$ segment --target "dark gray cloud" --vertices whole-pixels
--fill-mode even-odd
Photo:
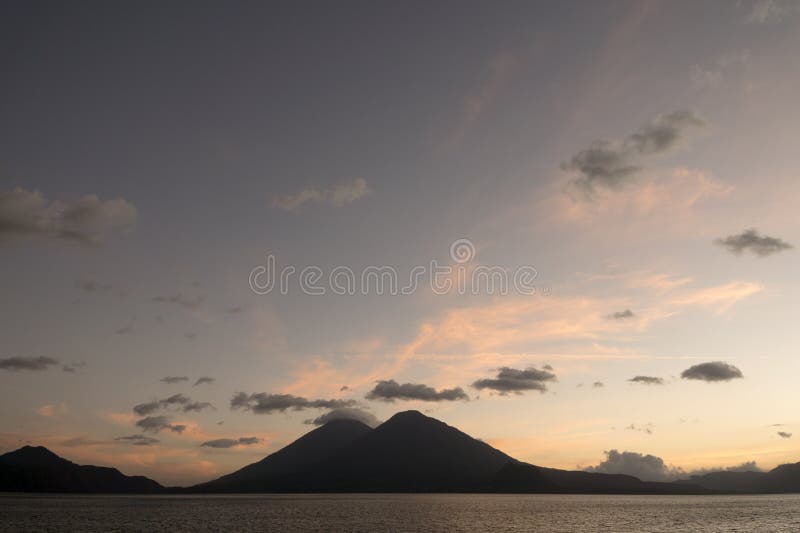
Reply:
[[[287,394],[275,394],[259,393],[249,394],[242,392],[237,392],[231,400],[230,405],[231,409],[238,409],[249,410],[256,414],[270,414],[276,412],[284,412],[290,409],[296,411],[312,408],[322,408],[333,409],[352,406],[356,404],[356,400],[332,399],[327,400],[317,399],[312,400]]]
[[[90,439],[82,437],[74,437],[76,438],[67,439],[59,443],[60,445],[68,447],[86,447],[106,444],[109,442],[98,440]]]
[[[203,304],[204,298],[200,296],[192,297],[179,293],[174,295],[160,296],[156,296],[152,298],[152,301],[156,303],[172,304],[191,309],[197,309]]]
[[[140,434],[135,434],[133,435],[117,437],[115,440],[120,442],[132,444],[138,446],[145,446],[159,443],[160,441],[158,439]]]
[[[719,361],[714,361],[695,365],[683,371],[680,376],[684,379],[699,380],[709,382],[728,381],[739,378],[743,378],[742,372],[736,367],[727,363]]]
[[[603,139],[593,141],[588,148],[579,152],[560,166],[565,170],[579,175],[571,183],[590,196],[598,187],[614,190],[619,189],[634,178],[642,169],[641,163],[646,158],[669,150],[679,144],[690,129],[705,127],[706,121],[691,111],[681,110],[665,115],[659,115],[620,142]]]
[[[160,381],[169,384],[175,384],[188,381],[190,379],[186,376],[167,376],[165,377],[160,379]]]
[[[737,234],[715,240],[714,243],[723,247],[733,254],[738,255],[748,252],[760,257],[766,257],[783,251],[793,249],[792,245],[778,238],[765,235],[760,235],[756,229],[752,228]]]
[[[39,357],[16,357],[0,358],[0,370],[15,371],[43,371],[48,369],[52,366],[60,364],[58,360],[48,357],[41,356]]]
[[[614,312],[614,313],[610,315],[610,318],[617,320],[621,320],[633,318],[636,316],[630,309],[626,309],[623,311]]]
[[[256,437],[242,437],[237,439],[231,439],[223,438],[204,442],[199,446],[212,448],[225,449],[240,446],[245,446],[257,444],[261,442],[261,439]]]
[[[669,481],[683,476],[684,472],[680,469],[666,465],[662,458],[653,455],[627,451],[621,452],[613,448],[612,450],[603,452],[607,458],[596,466],[585,468],[585,471],[609,474],[625,474],[634,476],[645,481]]]
[[[172,407],[177,407],[184,412],[201,411],[207,409],[213,409],[213,405],[207,402],[199,402],[193,401],[187,396],[179,393],[164,399],[158,399],[139,404],[133,407],[134,413],[140,416],[144,416],[152,414],[162,409],[166,409]]]
[[[131,226],[135,223],[137,216],[136,208],[124,199],[100,200],[96,195],[87,195],[75,200],[67,201],[50,201],[37,191],[30,191],[20,188],[7,191],[0,191],[0,242],[10,239],[35,239],[95,245],[100,244],[112,233]]]
[[[643,425],[638,425],[633,423],[628,426],[624,429],[631,431],[635,431],[645,433],[649,435],[653,433],[654,429],[652,423],[647,423]]]
[[[531,367],[523,370],[506,367],[501,367],[497,373],[496,378],[488,379],[481,379],[474,382],[472,386],[480,390],[485,389],[489,389],[504,394],[511,392],[520,393],[524,391],[534,390],[544,393],[547,389],[547,383],[552,382],[556,380],[556,375],[549,371],[545,370],[541,370]]]
[[[664,379],[659,377],[638,375],[628,380],[630,382],[648,385],[664,385]]]
[[[372,413],[358,408],[338,408],[323,414],[314,419],[307,419],[304,423],[318,426],[334,420],[339,420],[343,419],[359,421],[371,427],[375,427],[381,423]]]
[[[80,361],[75,363],[65,364],[62,367],[62,371],[69,373],[73,373],[77,372],[77,370],[86,366],[86,361]]]
[[[101,283],[94,280],[88,279],[83,279],[85,280],[80,280],[75,283],[76,288],[82,291],[87,292],[103,292],[111,290],[113,285]]]
[[[600,388],[604,387],[604,383],[599,381],[596,381],[591,385],[595,388]]]
[[[179,425],[171,424],[169,418],[165,416],[149,416],[137,421],[135,425],[146,432],[157,433],[165,429],[169,430],[176,433],[181,433],[186,429],[186,425]]]
[[[778,431],[777,433],[780,437],[785,438],[790,438],[792,437],[792,433],[787,432],[783,431]]]
[[[414,400],[434,402],[445,401],[468,400],[467,394],[459,387],[437,391],[432,387],[422,384],[408,383],[400,384],[393,380],[382,380],[377,382],[376,386],[364,397],[369,400],[376,400],[390,402],[397,400]]]
[[[194,386],[195,386],[208,383],[209,384],[214,382],[216,378],[204,376],[199,378],[198,378],[194,384]]]

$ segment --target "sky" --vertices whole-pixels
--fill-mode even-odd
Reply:
[[[702,468],[773,467],[800,460],[797,315],[800,227],[798,163],[800,8],[792,1],[426,2],[346,2],[4,2],[0,10],[0,294],[0,453],[28,444],[44,445],[74,462],[112,466],[174,486],[206,481],[264,457],[332,417],[356,417],[374,425],[401,410],[418,409],[533,465],[630,473],[667,480]]]

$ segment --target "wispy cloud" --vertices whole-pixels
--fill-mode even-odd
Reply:
[[[550,371],[537,369],[532,367],[523,370],[507,367],[499,368],[495,378],[484,379],[480,379],[474,382],[472,386],[479,390],[488,389],[502,394],[506,394],[510,392],[519,394],[525,391],[535,390],[541,393],[547,391],[547,382],[552,382],[556,380],[556,375]]]
[[[312,408],[324,408],[331,409],[355,406],[355,400],[333,399],[326,400],[322,399],[309,399],[288,394],[275,394],[259,393],[249,394],[240,392],[235,394],[230,403],[231,409],[238,409],[249,410],[256,414],[268,414],[290,410],[299,411]]]
[[[0,191],[0,243],[9,239],[36,239],[94,245],[101,244],[110,234],[133,225],[137,218],[136,208],[125,199],[102,200],[94,195],[87,195],[75,200],[66,201],[48,200],[39,191],[29,191],[19,187],[12,190]]]
[[[53,366],[60,364],[58,360],[49,357],[42,356],[38,357],[16,357],[0,358],[0,370],[15,371],[43,371]]]
[[[288,211],[292,211],[308,203],[329,205],[335,207],[342,207],[363,197],[370,193],[366,180],[358,178],[350,181],[340,183],[328,188],[309,187],[293,194],[279,195],[273,198],[273,206]]]

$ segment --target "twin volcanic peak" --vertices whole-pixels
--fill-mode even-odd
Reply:
[[[632,476],[552,469],[521,462],[449,425],[415,411],[405,411],[397,414],[374,429],[356,420],[334,420],[306,434],[287,446],[257,462],[214,480],[184,489],[166,489],[148,478],[126,476],[112,468],[76,465],[41,447],[25,447],[0,457],[0,491],[141,493],[156,492],[210,493],[273,492],[469,492],[683,494],[717,492],[800,492],[800,464],[781,466],[770,472],[718,472],[674,483],[644,482]]]

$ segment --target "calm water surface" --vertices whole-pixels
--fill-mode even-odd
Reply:
[[[559,532],[575,531],[654,532],[699,531],[717,532],[746,531],[800,532],[800,495],[750,496],[574,496],[552,495],[348,495],[130,496],[36,495],[0,494],[0,531],[64,532],[69,531],[94,532],[132,531],[165,532],[188,531],[259,531],[284,533],[301,531],[396,532],[523,532],[536,531]]]

